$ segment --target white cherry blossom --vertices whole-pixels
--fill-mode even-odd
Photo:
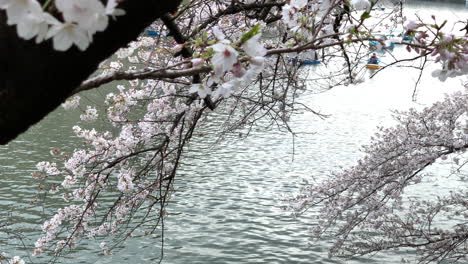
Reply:
[[[301,9],[305,7],[306,6],[308,1],[306,0],[291,0],[290,5],[295,8],[297,9]]]
[[[81,51],[86,50],[90,43],[90,40],[85,30],[72,23],[61,23],[52,26],[49,30],[46,37],[49,38],[53,37],[53,45],[54,49],[59,51],[63,51],[68,50],[74,43]]]
[[[27,14],[23,16],[21,20],[17,23],[17,31],[19,36],[27,40],[36,37],[36,43],[40,43],[45,39],[50,25],[56,25],[60,22],[48,13],[43,12],[41,6],[35,1],[31,3],[31,8]]]
[[[106,5],[105,12],[106,14],[115,18],[115,16],[120,16],[125,15],[125,10],[117,8],[116,8],[118,4],[116,0],[108,0]]]
[[[266,55],[267,51],[260,42],[259,39],[260,41],[261,34],[257,34],[248,40],[242,45],[242,49],[244,50],[246,54],[252,57],[262,57]]]
[[[299,25],[298,16],[291,6],[286,4],[282,9],[282,18],[286,25],[287,25],[291,28],[295,27]]]
[[[107,27],[108,19],[104,5],[100,1],[96,0],[56,0],[55,4],[59,11],[61,11],[66,22],[76,22],[80,28],[88,31],[92,33],[97,31],[101,31]]]
[[[220,76],[226,72],[232,69],[233,65],[237,62],[238,53],[234,48],[229,45],[222,43],[218,43],[210,47],[215,51],[215,53],[212,58],[211,61],[214,67],[215,75],[219,77]]]
[[[218,28],[220,27],[214,26],[212,29],[213,34],[217,40],[219,40],[221,42],[229,43],[229,42],[226,38],[225,34]]]
[[[5,1],[3,5],[0,5],[7,9],[6,10],[7,16],[7,22],[9,25],[13,25],[18,23],[19,22],[33,9],[35,5],[39,5],[36,0],[11,0],[7,2],[6,3]]]

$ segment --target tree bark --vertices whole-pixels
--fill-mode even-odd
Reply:
[[[154,21],[165,13],[175,11],[181,0],[170,1],[156,0],[127,0],[118,5],[126,11],[126,15],[110,20],[110,24],[106,30],[95,35],[93,41],[86,51],[82,52],[75,47],[63,52],[53,50],[51,40],[36,45],[34,40],[26,41],[17,36],[15,26],[7,26],[6,21],[6,15],[4,11],[0,12],[0,144],[6,144],[40,120],[62,103],[76,88],[96,70],[100,62],[109,57],[119,49],[138,37],[141,32]]]

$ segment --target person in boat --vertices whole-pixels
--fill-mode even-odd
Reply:
[[[314,53],[313,59],[314,61],[318,61],[318,55],[316,51],[314,51],[313,55]]]
[[[373,53],[372,57],[369,59],[368,64],[378,64],[379,62],[379,60],[376,54],[377,53]]]

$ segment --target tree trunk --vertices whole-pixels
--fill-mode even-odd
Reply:
[[[143,30],[163,14],[174,11],[181,1],[145,0],[129,0],[121,3],[119,7],[126,11],[126,15],[112,19],[106,31],[95,34],[93,41],[86,51],[82,52],[75,47],[63,52],[53,50],[51,40],[36,45],[34,40],[26,41],[17,36],[15,26],[7,26],[6,21],[6,15],[4,11],[0,11],[0,144],[6,144],[40,120],[62,103],[80,83],[96,70],[100,62],[109,57],[119,49],[138,37]]]

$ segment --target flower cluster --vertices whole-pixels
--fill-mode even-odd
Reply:
[[[421,21],[409,21],[405,26],[408,35],[413,35],[417,42],[422,45],[426,45],[431,42],[434,47],[430,47],[430,55],[435,57],[435,62],[440,62],[442,65],[442,69],[436,70],[432,73],[434,77],[438,77],[441,81],[445,81],[449,77],[454,77],[468,74],[468,38],[466,35],[462,36],[457,36],[452,33],[443,32],[442,30],[445,24],[440,25],[434,24],[426,24]],[[413,48],[417,53],[423,53],[422,49],[417,46]],[[408,50],[412,50],[412,48],[408,46]],[[431,29],[435,27],[435,31]]]
[[[200,98],[204,98],[208,95],[212,94],[214,99],[223,98],[227,98],[241,86],[248,86],[257,74],[261,72],[267,51],[263,46],[260,40],[261,36],[260,29],[260,25],[256,25],[249,31],[244,34],[238,46],[233,45],[231,42],[218,27],[213,27],[213,34],[218,42],[208,47],[208,51],[213,53],[210,61],[214,69],[213,73],[208,77],[204,83],[196,83],[191,86],[189,92],[198,94]],[[192,60],[194,68],[200,65],[202,61],[199,57]],[[219,84],[216,90],[212,91],[211,87],[217,84]],[[241,51],[245,56],[243,59],[239,58]],[[244,61],[249,62],[249,65],[245,65]]]
[[[94,34],[107,28],[109,21],[109,16],[124,15],[124,11],[116,8],[117,4],[116,0],[108,0],[106,7],[98,0],[59,0],[47,2],[54,5],[55,9],[49,6],[45,9],[54,11],[50,13],[43,9],[43,8],[37,0],[5,0],[0,3],[0,8],[6,10],[8,25],[16,25],[18,36],[27,40],[34,38],[37,44],[52,37],[54,50],[64,51],[69,49],[74,44],[81,50],[85,50],[91,42]],[[56,18],[61,16],[63,22]]]
[[[282,8],[282,20],[286,26],[290,28],[292,32],[296,32],[298,37],[304,37],[308,39],[313,38],[313,34],[311,34],[312,31],[317,19],[323,16],[330,11],[331,5],[334,1],[333,0],[315,1],[292,0]],[[326,23],[327,25],[329,20],[325,18]]]
[[[65,200],[74,203],[62,209],[42,225],[44,235],[36,241],[34,255],[40,255],[45,250],[55,246],[53,251],[58,252],[67,247],[75,247],[76,241],[84,237],[93,237],[113,234],[127,227],[127,218],[131,216],[132,210],[143,206],[154,197],[165,195],[158,191],[163,178],[170,176],[175,167],[174,163],[177,158],[174,151],[178,146],[178,138],[185,125],[190,124],[202,106],[195,102],[189,106],[181,99],[176,99],[174,87],[168,86],[155,94],[154,84],[150,81],[131,85],[127,88],[121,84],[118,93],[107,97],[108,111],[113,112],[109,117],[113,125],[119,128],[120,132],[113,136],[110,132],[99,133],[94,129],[85,129],[74,125],[73,130],[76,136],[83,139],[89,148],[75,150],[71,156],[64,156],[63,168],[58,169],[56,163],[41,162],[36,165],[41,175],[63,175],[63,180],[59,191],[56,186],[50,193],[60,192]],[[103,191],[124,195],[112,210],[96,202]],[[162,179],[156,181],[149,176],[143,176],[135,163],[148,162],[147,166],[157,169]],[[130,113],[134,108],[139,107],[138,103],[146,103],[147,113],[142,113],[141,120],[138,124],[129,124]],[[75,232],[63,233],[59,230],[65,225],[72,225]],[[95,116],[94,108],[89,107],[86,116]],[[95,222],[97,216],[105,214],[105,221]],[[178,124],[181,114],[187,120]],[[106,255],[112,252],[108,249],[103,249]],[[108,163],[109,159],[123,162]],[[154,148],[161,143],[162,148]],[[142,156],[134,154],[141,152]],[[120,118],[113,119],[114,115]]]

